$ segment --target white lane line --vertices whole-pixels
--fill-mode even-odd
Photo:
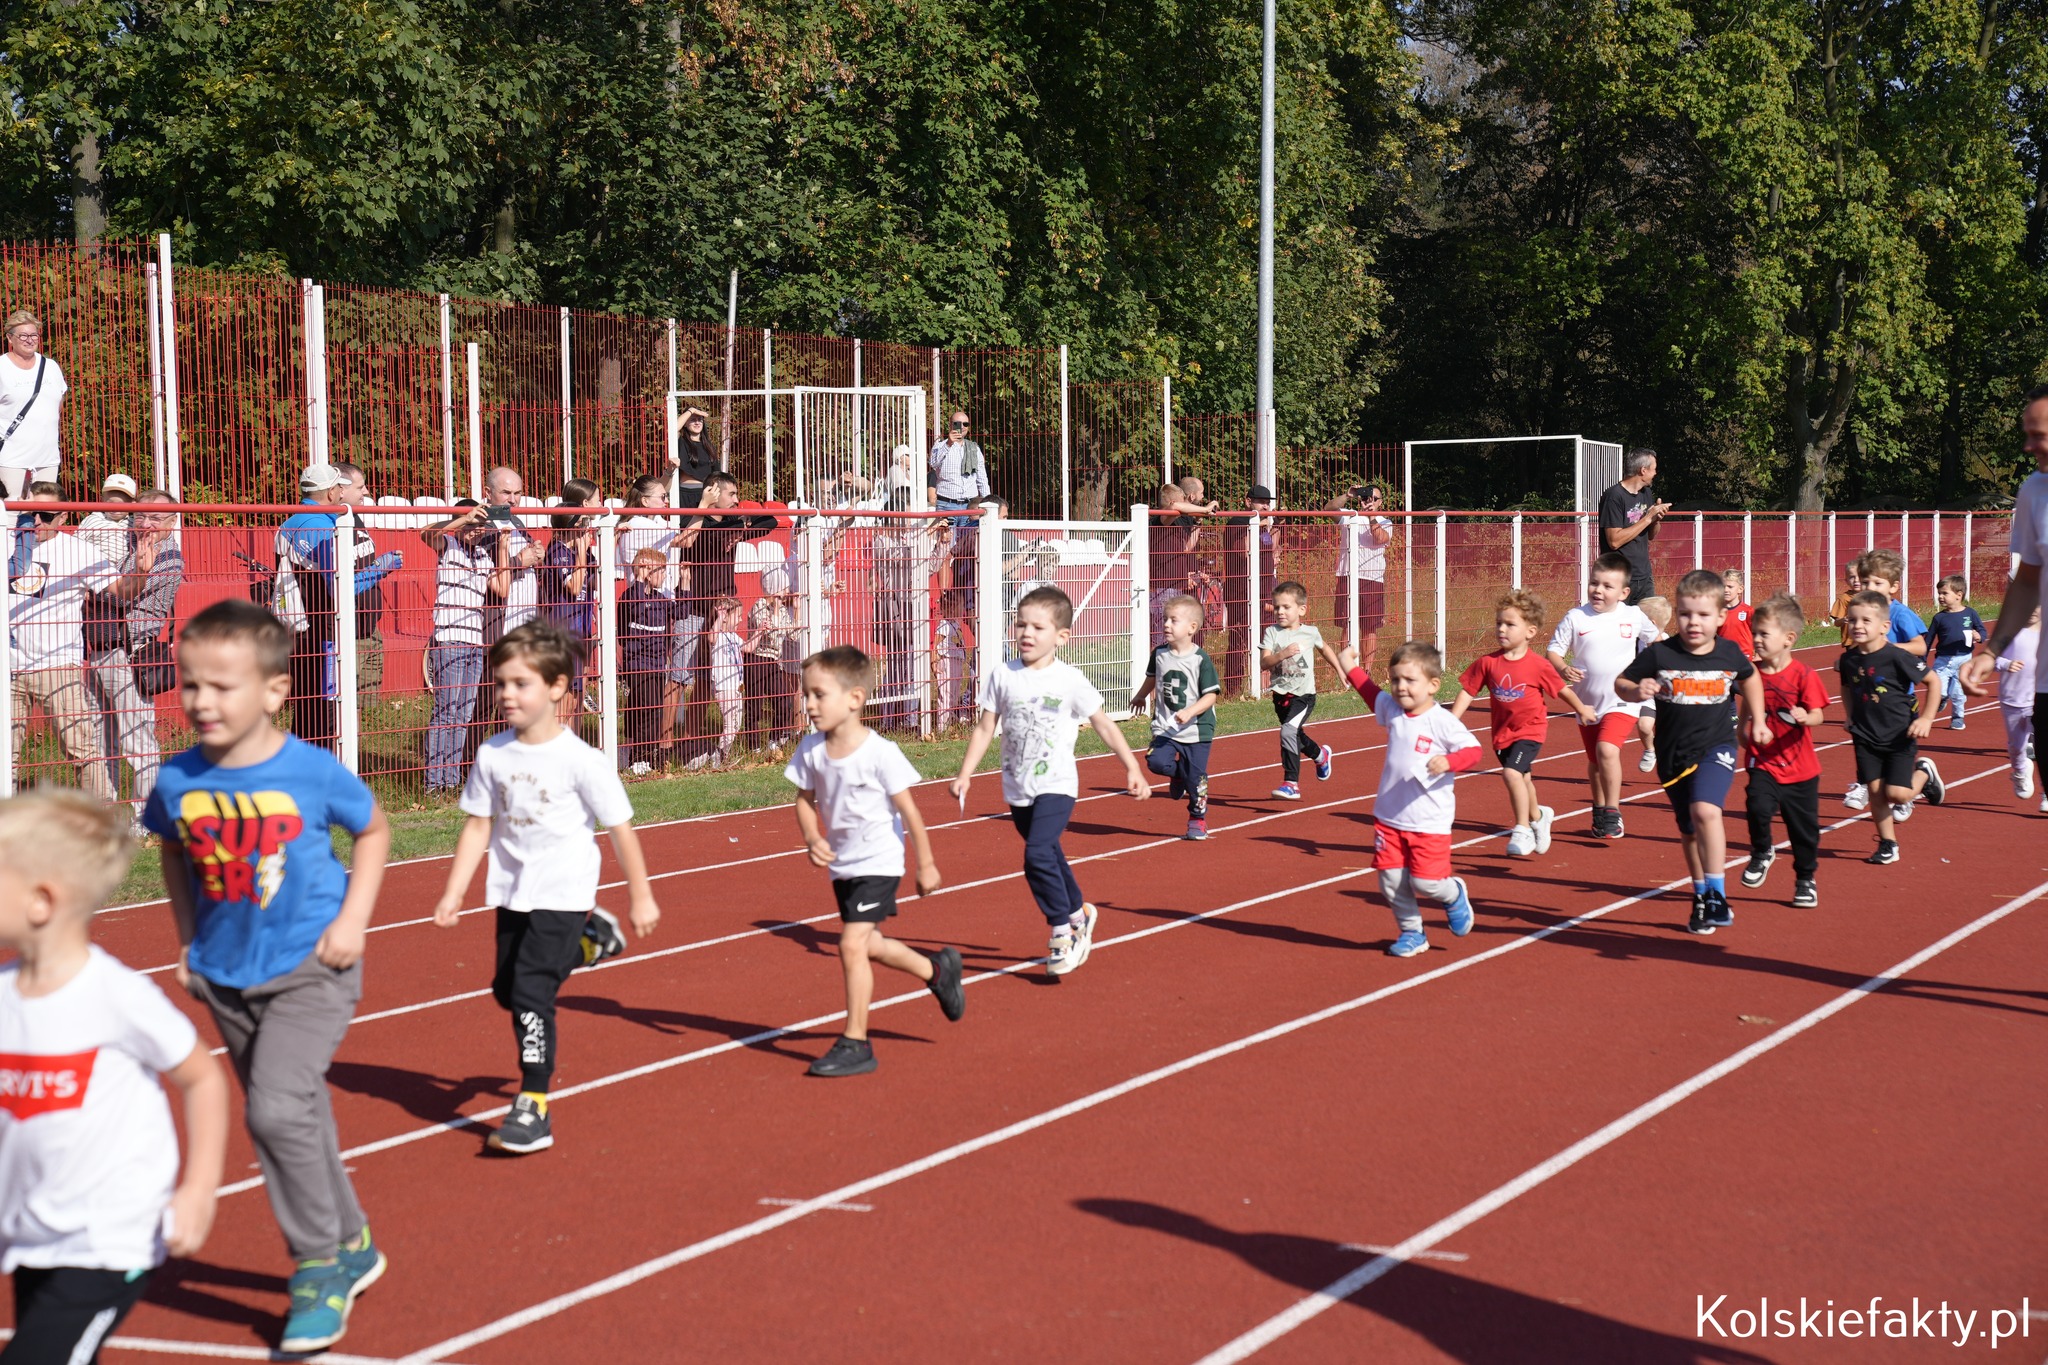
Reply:
[[[839,1203],[825,1206],[828,1210],[863,1213],[871,1212],[875,1206],[870,1204],[848,1203]],[[764,1197],[756,1202],[761,1205],[779,1207],[794,1207],[806,1201],[792,1198]]]
[[[1778,1030],[1679,1083],[1548,1158],[1200,1359],[1197,1365],[1235,1365],[1379,1279],[1405,1261],[1464,1230],[1710,1086],[2048,894],[2048,881],[1953,931],[1886,970],[1845,991]]]
[[[616,1292],[659,1273],[760,1236],[834,1204],[848,1202],[1029,1133],[1189,1071],[1499,958],[1690,883],[1689,877],[1682,877],[1506,941],[1486,950],[1162,1066],[1042,1112],[692,1244],[408,1355],[402,1365],[425,1365]],[[1358,870],[1100,943],[1097,948],[1148,936],[1178,926],[1370,874],[1371,868]],[[2010,770],[2002,764],[1951,783],[1951,787]],[[1869,818],[1861,812],[1823,828],[1827,833]],[[923,997],[922,991],[884,1003]],[[1724,865],[1731,869],[1745,860],[1737,857]],[[1483,841],[1475,838],[1453,848]],[[1624,799],[1637,800],[1661,791]]]
[[[1421,1259],[1463,1263],[1470,1259],[1469,1254],[1436,1250],[1417,1252],[1411,1259]],[[1368,1254],[1385,1254],[1391,1252],[1392,1248],[1380,1245],[1361,1243],[1345,1243],[1340,1245],[1339,1249]]]
[[[215,1359],[293,1362],[302,1362],[306,1365],[399,1365],[394,1358],[332,1352],[287,1355],[268,1348],[243,1344],[211,1343],[173,1339],[114,1336],[103,1342],[103,1349]],[[0,1341],[12,1340],[14,1329],[0,1329]]]

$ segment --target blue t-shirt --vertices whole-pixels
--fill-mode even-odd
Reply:
[[[1974,609],[1966,605],[1961,610],[1937,612],[1931,619],[1927,633],[1932,656],[1939,658],[1945,658],[1968,654],[1972,649],[1965,632],[1974,630],[1979,641],[1986,637],[1984,624]]]
[[[1926,625],[1912,610],[1900,601],[1893,600],[1890,605],[1890,626],[1887,638],[1888,643],[1901,644],[1910,640],[1920,639],[1926,632]]]
[[[293,970],[310,955],[324,931],[340,912],[348,873],[335,854],[329,831],[336,824],[356,835],[370,827],[377,801],[365,784],[328,752],[287,735],[282,749],[270,759],[241,769],[217,766],[196,746],[163,764],[142,821],[151,832],[182,845],[193,870],[195,932],[187,960],[191,971],[216,984],[244,990]]]

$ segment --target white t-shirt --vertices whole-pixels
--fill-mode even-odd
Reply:
[[[2041,566],[2048,555],[2048,473],[2037,472],[2023,481],[2016,497],[2010,534],[2009,549],[2019,563]],[[2048,634],[2043,632],[2036,656],[2036,677],[2048,676]]]
[[[826,751],[826,735],[814,732],[801,739],[785,769],[784,777],[798,789],[813,792],[822,824],[822,834],[835,856],[829,872],[835,881],[866,877],[900,877],[905,873],[904,826],[891,798],[923,780],[896,744],[871,731],[861,745],[844,759],[833,759]]]
[[[1391,534],[1393,524],[1390,519],[1375,515],[1345,515],[1338,518],[1342,536],[1336,573],[1338,577],[1351,577],[1352,546],[1356,545],[1358,569],[1356,576],[1365,581],[1385,581],[1387,546],[1375,543],[1374,531],[1385,530]]]
[[[2003,666],[1999,673],[2000,699],[2002,706],[2031,708],[2035,705],[2041,632],[2038,627],[2029,626],[2018,633],[2012,644],[1999,658],[2002,666],[2016,659],[2022,664],[2021,671],[2014,672]]]
[[[669,562],[662,581],[662,590],[673,595],[678,577],[677,558],[674,543],[677,533],[672,518],[655,521],[637,518],[622,521],[617,537],[617,576],[623,582],[631,577],[634,558],[641,549],[657,550]]]
[[[4,432],[27,407],[19,426],[0,448],[0,468],[53,472],[60,462],[59,439],[59,413],[68,386],[57,362],[40,355],[25,369],[18,367],[11,356],[0,356],[0,432]],[[38,365],[45,365],[40,394],[29,404],[36,385]]]
[[[196,1030],[153,983],[95,946],[77,976],[51,995],[25,999],[18,991],[18,963],[0,967],[0,1274],[22,1267],[133,1270],[152,1268],[163,1260],[162,1223],[179,1172],[178,1140],[159,1075],[183,1063],[197,1044]]]
[[[1103,698],[1081,670],[1055,657],[1041,668],[1029,668],[1021,659],[1008,661],[990,673],[984,685],[979,710],[995,712],[1002,727],[1002,785],[1007,805],[1029,805],[1041,794],[1079,795],[1074,749],[1079,727],[1103,708]]]
[[[710,659],[711,679],[714,692],[720,698],[739,698],[743,688],[743,666],[741,651],[744,641],[742,635],[724,630],[713,635]]]
[[[34,546],[31,569],[19,580],[24,587],[40,583],[39,590],[27,595],[9,597],[8,619],[14,640],[12,668],[19,672],[83,666],[84,658],[81,626],[87,593],[111,590],[118,578],[116,570],[91,547],[72,534],[61,533]],[[21,530],[16,535],[29,535],[33,531]]]
[[[1455,773],[1430,776],[1426,765],[1435,757],[1478,745],[1475,737],[1444,706],[1433,704],[1415,716],[1407,715],[1389,693],[1381,692],[1374,701],[1374,716],[1388,732],[1387,749],[1374,810],[1376,823],[1414,833],[1448,834],[1455,824]]]
[[[1654,624],[1636,606],[1624,604],[1607,613],[1597,613],[1584,603],[1568,610],[1555,629],[1548,650],[1574,663],[1587,676],[1573,687],[1576,693],[1600,718],[1615,712],[1640,715],[1641,704],[1622,701],[1615,692],[1615,678],[1657,634]]]
[[[538,582],[535,567],[518,567],[517,556],[535,545],[527,531],[515,526],[505,528],[502,533],[511,537],[507,560],[512,564],[502,611],[502,631],[510,631],[538,615]],[[495,567],[495,549],[492,549],[493,567]]]
[[[539,745],[520,744],[515,731],[501,732],[482,743],[458,805],[466,814],[493,818],[486,892],[490,904],[515,911],[547,910],[586,911],[594,908],[601,858],[592,827],[608,828],[631,821],[633,809],[618,774],[602,753],[567,730]]]

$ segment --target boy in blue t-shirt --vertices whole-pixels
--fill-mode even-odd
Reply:
[[[295,1264],[281,1351],[308,1352],[327,1349],[342,1337],[352,1303],[386,1268],[344,1166],[324,1076],[360,998],[364,938],[389,851],[389,827],[370,790],[331,755],[279,730],[273,720],[289,696],[292,632],[269,611],[232,598],[198,613],[179,636],[181,699],[200,742],[165,764],[144,811],[144,826],[161,837],[164,877],[182,945],[178,982],[210,1008],[247,1094],[246,1119],[277,1220]],[[337,824],[355,837],[352,873],[337,860],[328,831]]]
[[[1982,619],[1966,600],[1966,582],[1961,575],[1951,574],[1939,580],[1937,594],[1941,609],[1930,620],[1925,637],[1931,655],[1929,663],[1951,714],[1951,730],[1965,730],[1966,694],[1958,676],[1961,665],[1988,636]]]
[[[1923,658],[1927,653],[1926,624],[1899,597],[1905,567],[1903,557],[1895,551],[1872,548],[1856,559],[1855,570],[1864,590],[1881,593],[1889,601],[1887,643],[1897,646],[1910,655]],[[1852,781],[1845,792],[1844,805],[1853,811],[1866,809],[1869,799],[1867,784],[1861,781]]]

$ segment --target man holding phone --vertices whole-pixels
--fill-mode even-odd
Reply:
[[[1657,526],[1669,511],[1671,504],[1657,500],[1650,490],[1657,472],[1657,455],[1652,449],[1632,448],[1624,459],[1624,478],[1604,491],[1599,504],[1598,520],[1602,550],[1620,552],[1630,563],[1630,581],[1627,602],[1630,606],[1656,594],[1648,544],[1655,538]]]
[[[955,411],[951,418],[948,438],[935,442],[929,458],[931,488],[934,505],[939,510],[960,511],[987,499],[991,491],[986,458],[980,446],[969,437],[970,425],[965,411]],[[972,518],[955,517],[955,526],[967,524]]]

